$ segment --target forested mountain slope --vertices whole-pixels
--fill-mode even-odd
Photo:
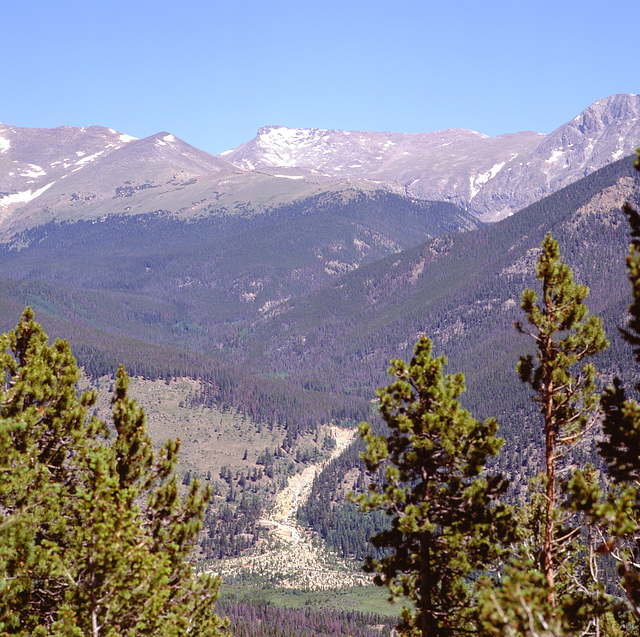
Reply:
[[[382,192],[345,191],[301,201],[294,205],[274,208],[267,213],[184,221],[162,213],[136,217],[108,218],[101,222],[53,223],[23,233],[0,249],[3,277],[0,281],[0,300],[6,309],[1,314],[4,329],[11,328],[25,305],[31,305],[49,333],[69,338],[81,365],[93,378],[113,373],[121,362],[134,374],[150,378],[189,376],[204,380],[208,389],[201,394],[201,401],[242,411],[260,420],[287,423],[293,435],[319,421],[364,418],[369,412],[368,399],[298,388],[269,370],[240,369],[226,362],[228,349],[246,338],[255,323],[276,312],[280,302],[316,289],[342,273],[438,234],[475,228],[479,223],[451,204],[423,202]]]
[[[603,316],[612,345],[597,361],[603,379],[609,381],[615,372],[628,377],[632,354],[621,343],[616,329],[625,319],[630,294],[623,265],[628,243],[628,226],[621,209],[623,201],[640,202],[639,180],[629,158],[602,170],[503,221],[470,233],[445,236],[364,267],[301,299],[286,302],[278,316],[257,326],[235,351],[236,358],[258,369],[267,368],[287,375],[304,387],[371,398],[376,387],[387,382],[384,373],[392,356],[410,357],[413,345],[421,332],[433,339],[435,353],[449,356],[449,371],[462,371],[467,379],[468,390],[462,402],[472,408],[477,417],[497,416],[507,444],[500,461],[517,471],[519,462],[537,462],[533,444],[538,433],[529,416],[533,408],[528,394],[514,372],[518,357],[530,344],[512,328],[514,320],[523,318],[519,309],[520,294],[525,287],[535,287],[534,266],[543,236],[549,231],[560,241],[563,256],[575,271],[577,279],[592,288],[587,303],[592,312]]]
[[[260,322],[235,350],[236,359],[290,374],[316,386],[357,393],[360,386],[366,392],[380,379],[390,357],[409,354],[418,335],[425,331],[434,341],[436,351],[445,351],[454,365],[473,377],[484,372],[489,378],[501,365],[500,356],[510,357],[522,342],[510,327],[517,316],[521,290],[533,284],[533,268],[543,236],[550,230],[560,242],[564,257],[576,271],[576,277],[591,287],[590,308],[620,321],[628,293],[624,268],[627,240],[627,224],[621,209],[623,201],[638,199],[638,180],[630,158],[617,162],[502,221],[473,232],[444,236],[362,267],[301,298],[281,303],[278,315]]]
[[[296,436],[314,431],[319,422],[354,422],[372,417],[374,388],[386,382],[384,370],[393,356],[409,357],[420,332],[433,338],[435,353],[449,356],[449,371],[464,371],[469,390],[462,400],[479,417],[496,416],[507,443],[498,461],[518,493],[540,460],[530,398],[518,380],[513,367],[528,343],[513,331],[521,290],[534,284],[533,270],[543,236],[549,230],[561,243],[562,253],[580,280],[592,288],[588,306],[605,319],[613,346],[596,362],[605,382],[618,372],[629,378],[630,353],[620,345],[616,329],[624,320],[629,294],[623,264],[629,235],[621,207],[624,200],[640,205],[639,178],[629,158],[619,161],[500,222],[474,229],[474,220],[451,204],[421,202],[383,192],[368,194],[353,192],[318,197],[260,214],[183,222],[162,213],[131,218],[44,226],[21,234],[1,251],[0,305],[3,330],[14,324],[24,304],[33,306],[49,334],[69,338],[81,365],[95,378],[112,372],[120,361],[135,375],[160,379],[192,375],[205,383],[195,402],[243,412],[255,423],[282,424],[282,453],[294,453],[282,462],[288,472],[294,461]],[[345,489],[363,487],[355,448],[325,470],[300,516],[347,556],[363,553],[372,520],[362,521],[344,499]],[[255,494],[240,498],[235,493],[243,481],[257,488],[248,470],[228,479],[219,497],[251,509]]]
[[[261,214],[183,221],[162,213],[122,218],[110,217],[98,223],[88,221],[64,224],[49,224],[23,233],[0,249],[3,276],[16,280],[43,283],[42,302],[38,303],[38,292],[31,290],[31,305],[74,321],[126,335],[208,352],[224,347],[255,321],[269,312],[283,300],[305,294],[341,274],[442,233],[473,229],[479,225],[471,216],[449,203],[418,201],[380,191],[367,194],[353,190],[308,199]]]
[[[397,253],[428,235],[474,227],[471,219],[452,205],[418,202],[385,193],[353,193],[312,199],[257,217],[180,222],[161,214],[137,218],[47,226],[24,233],[0,252],[5,285],[5,304],[29,304],[59,323],[72,340],[96,327],[102,331],[93,344],[83,335],[79,358],[96,374],[106,373],[116,350],[128,362],[127,350],[140,352],[140,360],[153,360],[157,376],[172,375],[179,369],[204,369],[203,365],[176,365],[177,353],[165,357],[146,346],[128,348],[117,345],[124,337],[198,353],[245,368],[247,374],[276,377],[293,393],[303,390],[369,402],[392,356],[407,356],[420,332],[433,337],[435,350],[449,355],[452,368],[466,373],[470,390],[466,401],[488,414],[514,414],[526,401],[516,391],[514,363],[524,344],[512,329],[522,289],[532,283],[533,267],[543,235],[549,230],[560,240],[563,253],[580,279],[592,288],[590,308],[606,318],[613,333],[624,315],[627,293],[623,264],[627,240],[626,222],[620,210],[623,200],[637,198],[638,179],[629,159],[618,161],[501,222],[470,232],[448,234]],[[615,338],[609,367],[619,358]]]
[[[577,281],[584,282],[592,289],[586,305],[605,320],[611,346],[595,360],[599,386],[609,385],[614,375],[620,375],[630,386],[637,375],[629,346],[621,342],[618,326],[625,324],[631,297],[624,264],[629,239],[627,222],[620,208],[624,200],[640,205],[640,183],[628,159],[524,210],[508,220],[467,235],[442,238],[350,274],[330,290],[319,292],[305,304],[291,309],[292,316],[299,312],[305,320],[289,318],[289,325],[305,325],[301,335],[290,335],[318,345],[317,351],[310,351],[299,367],[311,375],[314,363],[336,338],[335,348],[326,354],[326,368],[313,380],[338,383],[351,374],[350,391],[360,391],[370,384],[390,382],[381,375],[377,380],[368,376],[376,367],[372,360],[378,360],[380,371],[389,357],[401,355],[408,361],[419,330],[433,338],[436,352],[449,356],[448,372],[465,372],[468,390],[461,399],[476,417],[496,416],[506,444],[494,463],[511,480],[509,498],[519,500],[527,495],[527,479],[542,469],[542,430],[529,392],[520,382],[514,368],[520,354],[527,352],[531,342],[515,332],[512,321],[524,319],[518,307],[520,295],[525,287],[539,288],[533,274],[543,235],[550,230],[562,243],[562,253],[575,271]],[[363,520],[355,505],[345,500],[346,491],[366,487],[358,448],[353,448],[328,466],[317,478],[312,492],[299,515],[302,522],[310,525],[342,554],[365,555],[373,518]],[[598,462],[595,439],[590,436],[573,452],[572,463]],[[327,306],[320,298],[331,299],[331,307],[317,342],[307,336],[315,331],[309,318]],[[388,297],[376,293],[382,281],[394,291]],[[357,319],[347,307],[357,307]]]

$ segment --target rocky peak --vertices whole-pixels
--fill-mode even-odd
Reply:
[[[303,168],[334,177],[368,179],[402,189],[408,194],[420,198],[452,201],[488,221],[498,220],[607,164],[633,152],[640,139],[640,97],[636,95],[615,95],[595,102],[572,120],[548,135],[527,132],[491,137],[472,131],[459,129],[413,134],[287,128],[282,126],[267,126],[260,129],[256,138],[223,155],[226,160],[244,169]]]

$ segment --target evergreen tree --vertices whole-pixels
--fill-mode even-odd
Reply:
[[[605,438],[600,444],[601,453],[607,462],[614,488],[603,503],[598,490],[592,488],[593,495],[584,507],[599,521],[605,521],[611,538],[602,544],[600,550],[613,556],[617,562],[621,588],[626,597],[629,609],[636,623],[636,631],[640,630],[640,406],[636,400],[628,399],[620,382],[616,380],[614,386],[607,389],[602,399],[606,415],[603,430]],[[584,487],[579,491],[584,501]]]
[[[600,551],[608,553],[617,561],[620,578],[621,589],[627,600],[628,609],[635,621],[636,635],[640,629],[640,406],[636,400],[628,398],[621,381],[616,378],[612,386],[605,391],[602,401],[605,413],[603,428],[604,440],[599,443],[600,453],[607,463],[609,474],[613,482],[613,487],[605,498],[597,485],[590,484],[583,475],[577,473],[572,484],[576,505],[591,515],[595,523],[605,527],[609,534],[607,541],[601,544]],[[632,345],[636,361],[640,363],[640,214],[626,203],[624,209],[631,228],[631,242],[626,260],[628,277],[632,287],[632,302],[629,308],[630,319],[627,327],[621,330],[624,339]],[[634,166],[640,171],[640,149]],[[640,381],[635,387],[640,393]]]
[[[194,481],[184,502],[178,496],[175,468],[179,443],[167,442],[156,459],[146,429],[144,412],[127,395],[128,379],[123,369],[119,370],[113,404],[113,423],[117,435],[109,444],[107,424],[86,415],[96,398],[92,391],[77,397],[75,385],[81,376],[67,342],[58,340],[52,347],[28,308],[17,327],[0,338],[0,361],[4,376],[0,392],[0,634],[13,635],[184,635],[219,635],[221,623],[212,610],[219,582],[211,576],[195,577],[188,559],[209,495]]]
[[[401,596],[415,603],[415,613],[405,608],[400,628],[404,634],[430,637],[468,634],[474,627],[472,616],[473,578],[495,561],[500,551],[500,542],[511,538],[513,530],[510,511],[497,501],[508,486],[501,476],[480,476],[488,458],[497,454],[504,441],[496,437],[497,424],[493,418],[481,423],[459,406],[458,398],[464,390],[462,374],[442,376],[445,357],[433,358],[431,341],[423,336],[415,346],[415,354],[408,366],[401,360],[393,360],[389,372],[396,380],[388,387],[378,390],[381,415],[391,432],[387,437],[376,436],[367,422],[360,425],[360,433],[367,446],[362,458],[372,473],[384,466],[384,484],[379,488],[372,484],[370,494],[357,496],[362,510],[381,509],[391,517],[391,528],[372,537],[374,547],[389,549],[387,556],[379,559],[368,558],[364,570],[376,573],[374,583],[388,587],[392,599]]]
[[[545,444],[544,455],[546,484],[542,555],[542,570],[546,584],[547,601],[552,608],[556,607],[556,573],[561,561],[559,531],[557,524],[559,504],[559,486],[556,472],[559,462],[595,422],[598,397],[595,391],[595,369],[592,363],[584,363],[586,359],[605,349],[608,345],[602,322],[598,317],[590,315],[584,301],[588,295],[588,287],[575,283],[571,269],[560,258],[558,243],[547,233],[542,245],[542,252],[536,266],[536,274],[542,285],[542,296],[538,305],[538,294],[530,288],[523,292],[521,306],[526,315],[528,327],[516,322],[516,330],[533,337],[537,351],[537,362],[531,355],[521,356],[517,369],[521,380],[531,386],[542,415]]]

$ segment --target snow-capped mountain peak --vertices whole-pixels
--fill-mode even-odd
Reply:
[[[633,153],[640,142],[640,95],[615,95],[599,100],[549,135],[528,131],[491,137],[461,128],[415,134],[294,128],[275,125],[261,127],[255,138],[216,157],[194,147],[166,131],[141,139],[105,127],[36,129],[0,125],[0,233],[6,234],[52,219],[98,218],[110,214],[133,214],[165,209],[178,214],[198,214],[228,205],[230,209],[267,205],[324,191],[346,188],[385,189],[419,199],[448,201],[460,205],[487,222],[498,220],[611,162]]]
[[[344,131],[267,126],[260,129],[254,139],[224,154],[224,159],[247,170],[267,170],[277,168],[310,170],[333,178],[366,179],[382,182],[404,189],[407,194],[424,199],[448,200],[467,208],[476,215],[491,221],[504,217],[610,162],[632,153],[640,141],[640,96],[624,94],[598,100],[573,119],[548,135],[526,132],[490,137],[474,131],[456,129],[416,134]]]

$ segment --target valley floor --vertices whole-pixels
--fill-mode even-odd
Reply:
[[[269,582],[283,588],[313,591],[371,585],[371,577],[354,569],[354,564],[328,551],[315,539],[310,531],[295,524],[297,510],[307,499],[315,478],[329,462],[339,456],[354,439],[357,434],[357,430],[334,427],[330,431],[337,444],[331,455],[320,463],[307,466],[301,473],[291,476],[286,487],[278,493],[270,515],[261,522],[270,529],[271,537],[268,550],[260,554],[222,560],[211,566],[210,570],[221,576],[223,580],[240,578],[255,581]]]

